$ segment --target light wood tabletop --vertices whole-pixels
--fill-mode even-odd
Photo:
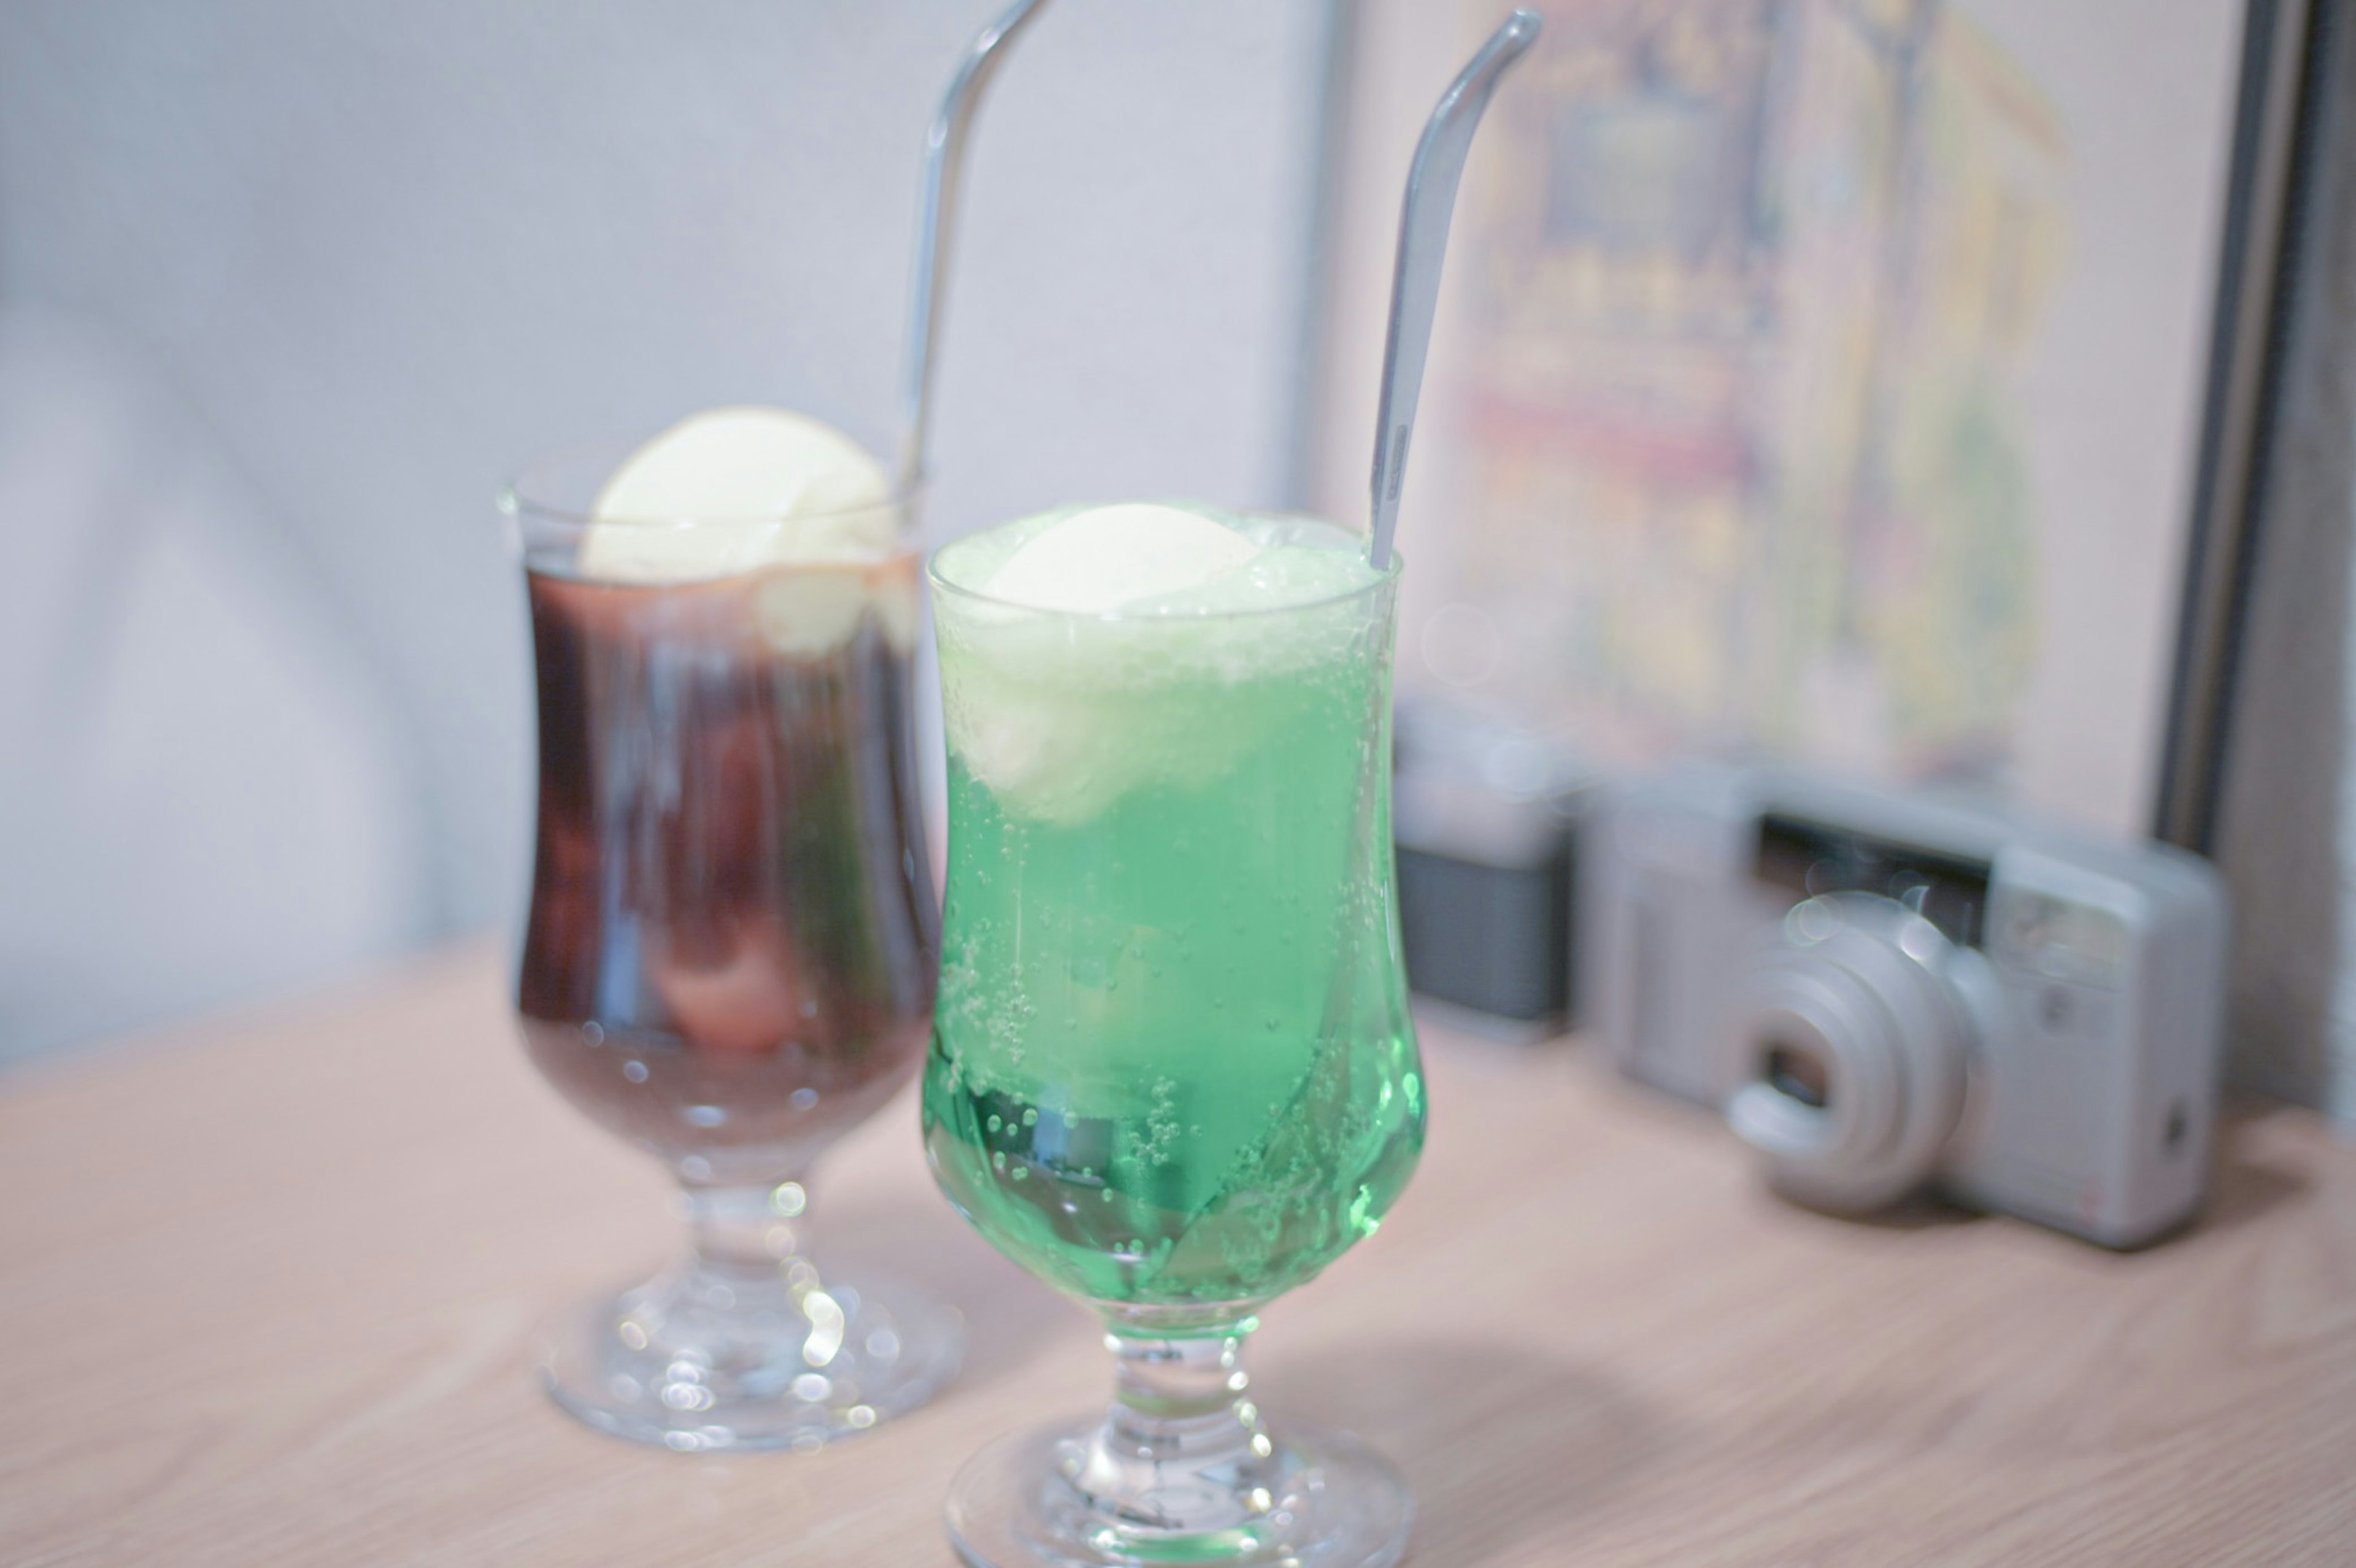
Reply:
[[[2301,1111],[2244,1113],[2227,1129],[2211,1210],[2193,1232],[2142,1253],[2116,1256],[2019,1222],[1927,1212],[1869,1225],[1799,1213],[1762,1194],[1731,1139],[1708,1119],[1626,1088],[1575,1047],[1509,1049],[1426,1029],[1434,1121],[1423,1168],[1384,1232],[1269,1312],[1251,1352],[1264,1411],[1355,1429],[1397,1459],[1420,1499],[1413,1564],[2356,1564],[2356,1154]],[[991,1436],[1101,1404],[1109,1370],[1087,1317],[990,1253],[930,1189],[905,1097],[829,1157],[813,1194],[821,1246],[878,1253],[955,1296],[969,1319],[968,1370],[934,1406],[815,1456],[685,1456],[636,1448],[576,1427],[543,1401],[524,1371],[530,1325],[552,1305],[654,1262],[672,1242],[661,1175],[576,1116],[535,1079],[512,1032],[497,959],[477,949],[270,1016],[128,1042],[0,1081],[0,1559],[14,1564],[948,1564],[938,1506],[955,1466]]]

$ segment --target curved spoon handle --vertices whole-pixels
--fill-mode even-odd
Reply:
[[[971,39],[928,132],[924,182],[920,203],[903,392],[903,426],[897,480],[904,495],[925,478],[932,386],[945,282],[966,144],[982,95],[1008,52],[1006,46],[1045,5],[1048,0],[1017,0]]]
[[[1371,487],[1370,564],[1380,571],[1389,564],[1408,445],[1437,305],[1455,197],[1472,137],[1499,79],[1526,52],[1541,32],[1541,19],[1532,10],[1517,9],[1482,47],[1440,100],[1420,138],[1407,181],[1386,343]]]

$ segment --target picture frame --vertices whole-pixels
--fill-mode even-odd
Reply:
[[[2115,0],[2057,9],[2017,0],[1537,0],[1547,32],[1496,99],[1468,171],[1404,510],[1401,686],[1521,717],[1617,768],[1688,752],[1784,757],[1880,781],[1980,786],[2080,825],[2205,847],[2212,825],[2256,507],[2308,42],[2316,0]],[[1499,19],[1489,0],[1371,0],[1351,10],[1340,50],[1304,498],[1331,516],[1362,511],[1398,189],[1414,139],[1452,60]]]

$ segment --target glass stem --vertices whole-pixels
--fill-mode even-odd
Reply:
[[[1277,1469],[1273,1445],[1251,1401],[1240,1358],[1245,1336],[1253,1325],[1248,1319],[1222,1332],[1182,1338],[1145,1339],[1108,1333],[1106,1343],[1116,1358],[1116,1391],[1111,1409],[1067,1473],[1092,1509],[1125,1531],[1183,1536],[1234,1530],[1248,1524],[1270,1505],[1266,1478]]]
[[[780,1263],[797,1256],[802,1241],[800,1222],[807,1202],[804,1188],[797,1180],[741,1186],[715,1187],[682,1183],[680,1202],[695,1272],[708,1277],[744,1279],[774,1275]]]

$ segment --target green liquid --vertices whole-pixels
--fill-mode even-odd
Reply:
[[[1389,583],[1305,613],[1356,623],[1264,674],[1184,659],[1155,665],[1154,630],[1066,620],[1064,652],[1095,655],[1090,639],[1108,638],[1103,656],[1013,664],[946,598],[940,609],[944,693],[951,712],[949,865],[942,981],[924,1093],[925,1136],[940,1186],[988,1240],[1049,1284],[1096,1302],[1162,1306],[1263,1301],[1304,1282],[1376,1226],[1414,1168],[1425,1124],[1422,1083],[1402,987],[1392,888],[1388,789]],[[1119,675],[1041,692],[1043,670],[1146,669],[1130,686]],[[1015,741],[992,741],[998,720],[1018,741],[1065,726],[1026,773]],[[1168,633],[1197,655],[1219,628],[1200,623]]]

